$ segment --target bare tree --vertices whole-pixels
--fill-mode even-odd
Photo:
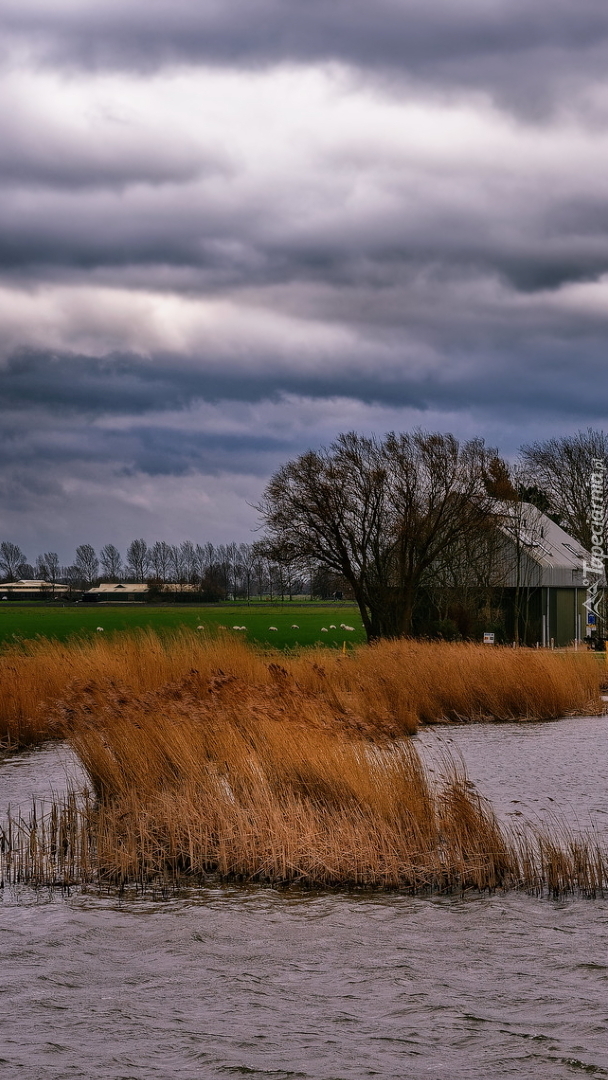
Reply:
[[[505,541],[498,549],[498,572],[501,583],[512,588],[513,604],[513,637],[515,645],[526,641],[530,616],[530,602],[533,592],[540,587],[542,578],[542,567],[540,562],[534,558],[534,552],[546,553],[547,549],[544,542],[542,520],[542,511],[519,497],[504,504],[499,516],[498,535],[502,535]]]
[[[232,595],[233,599],[236,599],[239,588],[239,582],[242,569],[240,561],[240,551],[239,547],[236,543],[232,542],[226,546],[226,562],[228,570],[228,581],[229,591]]]
[[[99,562],[94,548],[89,544],[83,544],[76,547],[76,555],[75,564],[79,571],[83,582],[90,586],[97,577],[99,569]]]
[[[266,550],[269,557],[306,567],[312,563],[343,576],[354,592],[368,639],[410,635],[414,606],[419,592],[432,577],[433,566],[457,540],[479,528],[493,513],[494,500],[488,493],[486,483],[488,465],[497,452],[487,450],[480,439],[461,444],[451,435],[417,432],[410,434],[390,434],[381,441],[352,433],[341,435],[328,449],[308,452],[281,468],[269,482],[259,509],[266,526]]]
[[[127,567],[137,582],[143,583],[147,574],[150,564],[150,552],[147,544],[144,539],[135,539],[129,546],[127,552]]]
[[[258,597],[263,596],[266,590],[266,560],[263,554],[263,546],[258,542],[254,545],[255,555],[253,566],[253,574],[255,585],[255,590]]]
[[[4,540],[0,545],[0,568],[3,572],[7,580],[12,581],[21,576],[21,568],[26,562],[26,556],[18,545]]]
[[[201,585],[205,577],[206,567],[206,556],[205,547],[197,543],[194,550],[194,573],[199,586]]]
[[[47,552],[38,556],[36,564],[36,579],[48,581],[52,586],[52,595],[55,596],[55,587],[60,575],[60,566],[58,556],[56,552]]]
[[[231,589],[231,564],[227,546],[220,543],[215,549],[215,559],[213,571],[213,576],[223,593],[228,593]]]
[[[150,566],[156,579],[164,584],[168,581],[170,573],[171,561],[171,549],[169,544],[165,541],[156,541],[150,550]]]
[[[116,546],[112,544],[106,544],[100,551],[101,564],[103,575],[111,581],[115,581],[120,580],[122,569],[122,558],[120,553]]]
[[[243,588],[247,601],[251,598],[252,587],[258,555],[254,544],[241,543],[239,547],[239,563],[241,568]]]
[[[521,455],[528,481],[543,493],[547,501],[547,511],[588,551],[592,549],[595,525],[592,519],[592,475],[595,471],[594,460],[603,461],[608,479],[608,433],[589,428],[586,432],[580,431],[575,435],[549,439],[543,442],[537,442],[521,447]],[[605,512],[602,527],[605,535],[608,526],[608,499],[604,499]],[[528,492],[528,501],[534,501]]]
[[[170,545],[170,553],[169,557],[170,569],[171,580],[176,583],[183,583],[185,576],[184,563],[181,545]]]
[[[196,551],[192,541],[186,539],[180,546],[180,553],[183,579],[191,584],[196,574]]]
[[[211,580],[215,569],[217,561],[216,551],[215,547],[211,542],[207,542],[203,547],[204,572]]]
[[[80,589],[82,584],[82,577],[80,569],[77,565],[73,564],[63,568],[61,576],[69,588],[70,592]]]
[[[48,581],[48,569],[43,555],[38,555],[35,566],[35,580]]]

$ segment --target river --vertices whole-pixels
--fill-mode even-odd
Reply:
[[[389,894],[311,893],[254,888],[212,888],[166,899],[6,891],[0,903],[0,987],[3,1020],[0,1047],[0,1075],[28,1080],[191,1080],[223,1076],[313,1080],[424,1079],[435,1080],[557,1080],[575,1076],[608,1077],[608,900],[548,900],[517,894],[426,899]],[[461,755],[472,778],[505,818],[521,815],[539,820],[563,815],[578,827],[604,831],[608,820],[608,793],[605,770],[608,717],[568,719],[549,724],[427,728],[416,740],[424,754],[437,760],[443,749]],[[49,747],[0,764],[0,817],[7,802],[25,808],[31,796],[60,791],[67,775],[82,783],[74,760],[63,747]]]

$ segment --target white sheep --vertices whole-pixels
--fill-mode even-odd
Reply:
[[[202,625],[198,625],[196,628],[197,631],[202,631],[204,630],[204,626]]]
[[[299,625],[297,624],[292,624],[291,627],[291,629],[299,629]]]
[[[330,625],[329,629],[332,630],[336,629],[336,626],[334,624],[330,624]]]
[[[278,628],[274,626],[270,626],[269,629],[271,631],[273,631],[278,632]]]
[[[354,627],[346,625],[344,625],[343,629],[347,631],[354,631],[355,629]]]
[[[96,628],[97,632],[104,632],[104,628],[100,626],[99,626]]]
[[[321,630],[321,632],[323,632],[327,633],[328,631],[328,629],[324,627],[322,627]]]

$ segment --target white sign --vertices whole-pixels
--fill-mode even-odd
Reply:
[[[487,632],[483,636],[483,644],[495,644],[495,634]]]

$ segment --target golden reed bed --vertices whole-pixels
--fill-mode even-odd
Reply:
[[[350,731],[314,723],[312,702],[301,715],[278,708],[255,711],[242,704],[228,678],[204,700],[187,685],[135,696],[90,687],[60,708],[57,722],[88,770],[93,790],[86,798],[73,796],[49,811],[0,827],[0,881],[6,883],[175,887],[214,880],[324,887],[358,887],[443,892],[468,889],[524,888],[557,896],[572,890],[595,896],[608,887],[608,857],[592,839],[541,834],[523,826],[518,834],[503,829],[462,773],[444,760],[442,779],[431,779],[410,739],[374,743]]]
[[[518,836],[505,832],[462,774],[446,761],[442,781],[431,781],[410,739],[419,724],[444,720],[538,718],[601,710],[600,669],[595,656],[401,641],[362,648],[346,655],[322,649],[289,656],[255,650],[227,636],[206,640],[186,631],[163,639],[148,633],[65,645],[42,642],[0,656],[4,739],[13,746],[52,737],[68,739],[89,774],[93,792],[85,800],[72,797],[46,814],[0,827],[0,879],[15,883],[179,884],[208,878],[288,884],[435,890],[521,886],[557,895],[572,888],[595,895],[608,885],[607,857],[591,840],[542,836],[524,828]]]
[[[0,745],[20,748],[56,735],[53,706],[68,695],[73,699],[92,685],[101,688],[117,687],[126,694],[143,694],[186,680],[192,695],[204,698],[215,693],[227,678],[231,689],[221,693],[222,703],[232,695],[252,708],[276,708],[310,714],[316,726],[337,725],[376,739],[414,733],[420,724],[458,720],[552,719],[563,714],[601,712],[599,689],[602,670],[595,656],[589,654],[486,647],[477,645],[399,641],[359,647],[345,654],[326,649],[305,650],[293,655],[257,650],[226,634],[211,638],[185,630],[161,637],[149,631],[63,643],[39,639],[0,651]]]

